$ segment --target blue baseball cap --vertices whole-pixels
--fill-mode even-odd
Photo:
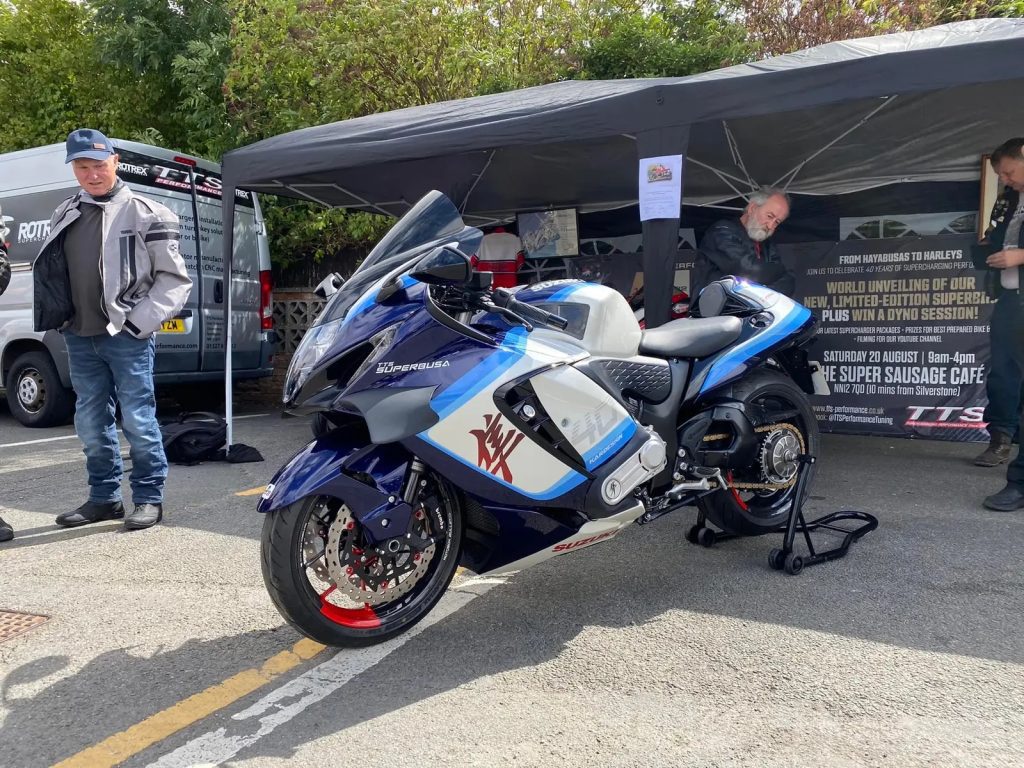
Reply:
[[[66,149],[67,153],[65,163],[70,163],[73,159],[85,158],[97,160],[105,160],[116,153],[113,146],[108,138],[99,131],[91,129],[76,129],[69,134],[66,141]]]

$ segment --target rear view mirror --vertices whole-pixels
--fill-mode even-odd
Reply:
[[[444,285],[463,284],[468,282],[472,273],[470,258],[466,255],[452,246],[441,246],[432,250],[420,260],[409,274],[414,279],[425,283]]]
[[[336,293],[341,287],[344,281],[340,273],[334,272],[319,283],[314,290],[313,293],[322,299],[328,299]]]

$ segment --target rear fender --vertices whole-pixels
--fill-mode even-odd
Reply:
[[[401,491],[410,457],[407,450],[396,444],[371,445],[363,425],[354,425],[333,430],[308,444],[277,472],[261,498],[258,507],[259,513],[270,513],[310,496],[326,496],[339,499],[345,503],[372,539],[379,540],[398,535],[408,530],[412,509],[401,499]]]

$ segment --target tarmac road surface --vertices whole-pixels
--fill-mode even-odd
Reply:
[[[15,525],[19,538],[0,546],[0,609],[47,615],[47,622],[0,643],[0,766],[306,766],[757,766],[1024,766],[1024,515],[981,510],[979,499],[1002,486],[1003,470],[970,466],[978,445],[826,436],[809,515],[851,507],[878,514],[881,527],[856,544],[847,558],[790,577],[767,568],[767,553],[778,536],[730,541],[708,550],[685,542],[694,515],[687,510],[501,580],[460,575],[429,621],[387,645],[356,651],[325,650],[286,627],[265,593],[259,568],[257,497],[275,468],[308,439],[309,422],[268,414],[239,419],[234,439],[257,447],[267,459],[263,464],[171,466],[164,525],[127,534],[115,522],[61,531],[52,517],[85,499],[84,463],[71,427],[27,431],[0,409],[0,514]]]

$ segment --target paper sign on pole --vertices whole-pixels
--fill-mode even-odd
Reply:
[[[682,166],[682,154],[644,158],[639,160],[639,204],[641,221],[656,219],[679,219],[681,206]]]

